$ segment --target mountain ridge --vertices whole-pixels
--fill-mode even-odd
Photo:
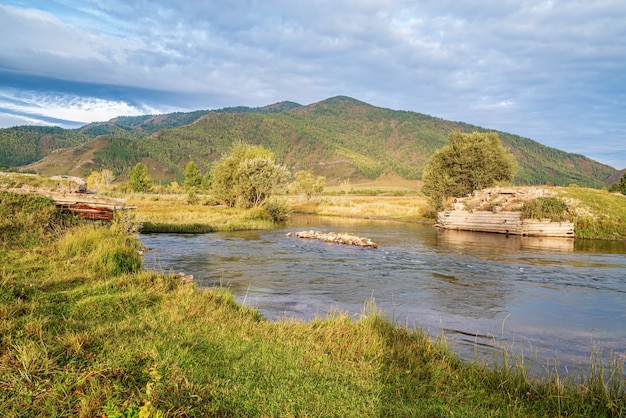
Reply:
[[[242,106],[213,110],[202,110],[159,115],[123,116],[104,122],[89,124],[75,130],[57,131],[60,151],[49,157],[43,152],[31,156],[39,161],[27,167],[34,170],[64,170],[68,173],[81,174],[88,169],[109,168],[123,176],[132,165],[139,161],[147,162],[153,177],[165,181],[181,180],[185,164],[193,159],[205,171],[238,140],[260,145],[272,150],[280,161],[293,170],[310,169],[331,179],[372,179],[384,174],[395,174],[408,179],[420,179],[423,168],[432,154],[447,143],[447,135],[454,130],[465,132],[492,130],[460,122],[449,121],[422,113],[382,108],[345,96],[337,96],[306,105],[285,101],[255,108]],[[509,133],[496,131],[505,146],[511,150],[521,166],[515,180],[517,184],[531,184],[579,185],[599,188],[617,170],[583,156],[548,147],[536,141]],[[50,161],[64,153],[71,153],[75,157],[64,160],[73,167],[63,167]],[[97,137],[98,149],[89,151],[78,168],[81,150],[87,150]],[[6,153],[0,152],[0,165],[6,165]],[[47,151],[54,151],[54,141],[49,138]],[[0,130],[0,146],[6,136],[4,130]],[[74,142],[61,140],[63,136],[71,137]],[[12,136],[19,143],[19,134]],[[36,140],[31,134],[30,143]],[[74,148],[63,151],[68,145]]]

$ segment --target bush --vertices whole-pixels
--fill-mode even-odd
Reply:
[[[549,219],[553,222],[559,222],[568,221],[570,217],[567,205],[559,199],[551,197],[540,197],[534,200],[528,201],[522,206],[522,219]]]
[[[281,200],[270,200],[265,203],[263,207],[270,217],[274,222],[283,222],[287,220],[291,212],[291,208],[289,206],[285,201]]]

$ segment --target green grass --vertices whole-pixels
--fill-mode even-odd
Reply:
[[[513,363],[506,357],[494,367],[463,362],[442,343],[420,332],[393,325],[373,303],[367,303],[358,319],[339,312],[304,323],[287,319],[276,322],[265,321],[255,310],[237,304],[228,289],[201,290],[177,280],[176,276],[141,271],[138,241],[124,233],[124,228],[116,224],[109,228],[82,226],[55,233],[44,246],[11,244],[0,257],[0,416],[333,416],[349,417],[408,416],[526,417],[531,416],[594,416],[615,417],[626,416],[624,373],[622,365],[595,369],[583,374],[580,383],[553,375],[542,378],[531,377],[523,365]]]
[[[576,236],[581,238],[614,239],[626,240],[626,196],[618,193],[610,193],[605,190],[572,187],[556,189],[560,197],[571,207],[570,211],[574,213],[573,220],[575,227]]]
[[[272,220],[272,214],[262,207],[246,209],[207,205],[202,203],[188,204],[185,196],[180,194],[160,195],[155,195],[136,193],[127,196],[127,205],[138,207],[133,212],[137,222],[141,224],[141,232],[188,233],[203,233],[221,231],[250,230],[272,229],[277,225]]]

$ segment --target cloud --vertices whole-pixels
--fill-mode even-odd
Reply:
[[[519,134],[574,152],[587,148],[586,143],[623,142],[626,129],[626,41],[626,4],[616,0],[582,1],[445,0],[407,1],[317,0],[312,2],[237,0],[227,2],[178,0],[137,1],[54,0],[25,2],[14,0],[0,5],[0,68],[54,82],[61,94],[65,83],[81,83],[91,101],[98,97],[125,111],[147,107],[158,111],[167,108],[212,108],[237,105],[259,106],[283,100],[309,103],[342,93],[384,107],[412,110]],[[81,118],[87,116],[87,105],[77,111]],[[17,87],[4,80],[5,87]],[[80,88],[67,94],[81,94]]]

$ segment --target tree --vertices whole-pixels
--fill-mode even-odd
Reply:
[[[321,193],[324,189],[326,181],[326,178],[322,176],[315,177],[311,169],[307,170],[303,170],[299,171],[294,175],[295,181],[292,186],[295,193],[302,193],[306,194],[308,200],[309,199],[316,193]]]
[[[104,180],[101,173],[96,171],[92,171],[90,175],[88,176],[86,180],[87,186],[89,189],[93,189],[97,191],[101,188],[104,183]]]
[[[191,160],[186,166],[184,173],[185,177],[184,183],[184,187],[186,191],[196,191],[201,188],[203,179],[198,167],[196,163]]]
[[[148,192],[152,191],[153,187],[152,181],[148,173],[148,170],[146,165],[140,162],[133,167],[130,172],[130,177],[128,185],[131,190],[137,192]]]
[[[504,148],[496,132],[483,133],[475,132],[468,134],[457,132],[451,132],[448,138],[450,143],[434,153],[424,170],[423,178],[424,182],[422,191],[428,196],[436,209],[442,209],[445,198],[465,196],[474,191],[493,186],[499,183],[510,181],[514,176],[517,168],[517,164],[513,155],[508,150]]]
[[[262,205],[270,195],[283,192],[286,186],[289,176],[288,170],[283,166],[274,163],[274,154],[260,146],[254,146],[243,143],[236,143],[230,153],[222,158],[213,166],[212,175],[212,190],[214,197],[228,206],[250,207]]]
[[[112,171],[108,169],[103,169],[100,173],[105,186],[108,189],[110,189],[112,183],[115,179],[116,178]]]
[[[100,172],[94,171],[93,170],[86,180],[88,188],[98,191],[103,187],[107,189],[111,189],[111,184],[115,177],[111,170],[104,169]]]
[[[621,178],[621,179],[620,183],[617,183],[611,186],[609,189],[610,192],[618,192],[624,195],[626,195],[626,173],[624,173]]]

